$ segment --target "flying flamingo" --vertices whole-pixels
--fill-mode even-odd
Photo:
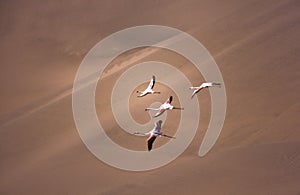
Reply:
[[[160,94],[160,92],[154,91],[153,92],[153,88],[155,83],[155,76],[153,75],[151,80],[147,88],[145,89],[147,90],[142,91],[138,91],[136,92],[141,94],[137,97],[142,97],[148,94]]]
[[[211,87],[221,87],[221,83],[207,82],[202,83],[199,87],[191,87],[189,88],[194,90],[191,97],[192,99],[196,93],[197,94],[201,89]]]
[[[172,106],[171,103],[173,99],[173,98],[171,95],[166,101],[166,102],[159,106],[161,107],[157,108],[146,108],[145,111],[151,110],[155,110],[159,111],[153,116],[156,117],[157,117],[164,113],[167,110],[178,109],[182,110],[185,108],[176,107]]]
[[[150,131],[146,133],[136,132],[135,132],[132,134],[142,136],[146,136],[150,135],[149,136],[147,140],[148,151],[152,151],[151,150],[153,146],[153,144],[157,136],[163,136],[169,138],[176,138],[168,135],[167,135],[160,131],[161,130],[162,120],[159,120],[159,121],[155,123],[155,127]]]

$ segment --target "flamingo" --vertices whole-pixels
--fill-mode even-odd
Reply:
[[[141,94],[137,97],[142,97],[148,94],[160,94],[160,92],[154,91],[153,92],[153,88],[155,83],[155,76],[153,75],[151,80],[147,88],[145,89],[147,90],[142,91],[138,91],[136,92]]]
[[[167,135],[160,131],[161,130],[162,120],[160,120],[155,123],[155,127],[150,131],[146,133],[136,132],[132,133],[135,135],[142,136],[146,136],[150,135],[149,136],[147,140],[148,151],[151,151],[153,146],[153,144],[157,136],[163,136],[169,138],[174,138],[174,139],[176,138],[168,135]]]
[[[199,87],[191,87],[188,89],[192,89],[194,90],[191,97],[192,99],[196,93],[197,94],[201,89],[211,87],[221,87],[221,83],[207,82],[202,83]]]
[[[167,110],[177,109],[184,110],[184,108],[176,107],[172,106],[171,103],[173,99],[173,97],[171,96],[165,101],[166,102],[159,106],[161,107],[158,108],[146,108],[145,111],[151,110],[155,110],[159,111],[154,115],[154,117],[158,117],[159,116],[165,112]]]

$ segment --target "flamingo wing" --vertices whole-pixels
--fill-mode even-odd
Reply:
[[[155,115],[154,117],[157,117],[161,115],[165,112],[165,109],[160,109]]]
[[[196,94],[201,90],[199,89],[195,90],[194,91],[192,94],[191,98],[193,98],[195,95]]]
[[[200,88],[210,87],[214,85],[213,84],[212,82],[204,82],[206,83],[202,83],[200,86]]]
[[[160,121],[155,122],[155,129],[157,129],[161,128],[162,120],[158,120]]]
[[[148,151],[151,151],[152,150],[153,144],[156,138],[156,136],[152,136],[148,139],[147,143],[148,149]]]
[[[153,75],[151,80],[150,81],[149,86],[148,84],[147,90],[153,89],[155,82],[155,76]]]
[[[171,95],[166,101],[165,103],[167,104],[171,104],[171,103],[173,99],[173,97]]]
[[[146,95],[148,93],[147,90],[143,91],[138,97],[142,97]]]

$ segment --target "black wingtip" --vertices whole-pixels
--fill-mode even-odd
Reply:
[[[153,142],[155,141],[156,137],[157,136],[153,136],[147,141],[147,145],[148,151],[151,151],[153,146]]]

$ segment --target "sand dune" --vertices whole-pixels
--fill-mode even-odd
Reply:
[[[4,1],[0,3],[1,64],[0,79],[1,83],[0,124],[0,194],[154,194],[300,194],[300,175],[300,136],[299,107],[300,92],[299,43],[300,25],[299,0],[279,0],[215,1],[203,0],[150,2],[130,1],[89,1],[77,0],[72,2],[50,1],[41,2],[35,1]],[[199,128],[193,142],[179,158],[164,167],[144,172],[132,172],[116,169],[98,160],[85,146],[77,133],[72,112],[72,88],[77,69],[86,53],[103,38],[119,30],[129,27],[143,24],[156,24],[174,27],[189,33],[198,39],[208,50],[217,62],[224,79],[228,99],[226,120],[220,136],[216,144],[208,154],[201,158],[197,156],[200,143],[208,126],[210,115],[210,93],[206,91],[198,95],[201,108],[201,116]],[[205,80],[186,59],[171,52],[152,48],[144,48],[125,53],[113,62],[102,77],[96,92],[96,97],[102,97],[100,101],[96,101],[97,113],[107,130],[108,135],[116,142],[129,148],[139,150],[145,150],[145,139],[128,136],[118,126],[112,115],[110,107],[110,94],[113,85],[122,72],[136,63],[149,60],[165,61],[182,71],[195,85]],[[133,116],[137,121],[144,122],[149,120],[149,116],[133,109],[133,105],[142,105],[132,94],[130,108]],[[166,124],[167,128],[172,129],[177,126],[171,122],[181,115],[173,112]],[[172,91],[158,82],[157,88],[166,91]],[[166,140],[160,140],[155,147],[161,146]],[[145,102],[149,105],[153,99],[147,98]]]

